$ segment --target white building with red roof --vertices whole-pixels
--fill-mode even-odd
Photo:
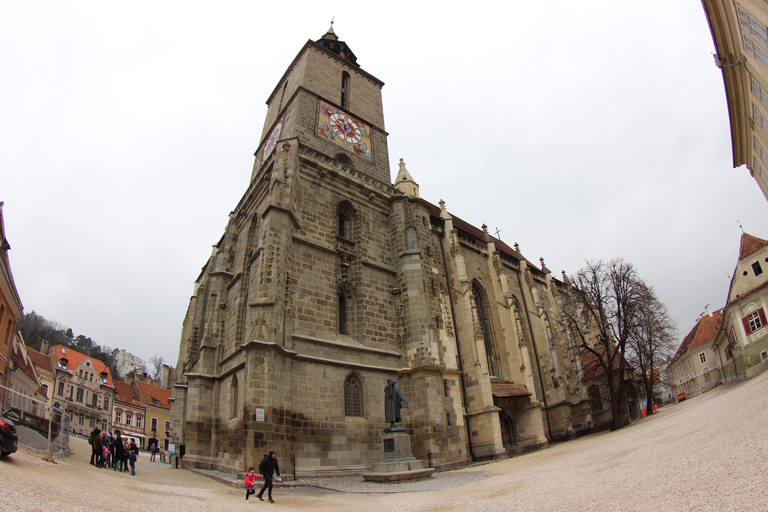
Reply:
[[[673,393],[680,399],[688,398],[704,393],[719,383],[721,363],[713,344],[722,326],[725,308],[720,308],[713,313],[708,305],[706,312],[702,314],[690,332],[686,335],[667,368],[667,378],[673,387]]]
[[[743,233],[741,239],[739,257],[730,286],[725,310],[723,326],[714,343],[723,368],[722,380],[729,381],[752,377],[768,368],[768,323],[765,318],[768,307],[768,241]]]
[[[58,344],[49,353],[55,375],[54,403],[63,406],[70,421],[70,428],[73,433],[88,435],[96,426],[103,430],[110,430],[114,390],[114,385],[109,368],[102,361]]]

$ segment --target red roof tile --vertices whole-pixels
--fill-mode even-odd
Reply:
[[[764,247],[768,244],[765,240],[755,237],[744,232],[741,237],[739,260],[741,260],[749,256]]]
[[[114,401],[138,407],[143,407],[135,388],[131,385],[118,381],[114,381],[115,392],[114,397]]]
[[[714,341],[722,325],[723,316],[725,308],[720,308],[710,316],[706,314],[701,317],[693,328],[683,340],[672,360],[674,361],[689,351],[699,348]]]
[[[507,382],[495,382],[491,384],[493,397],[525,397],[533,395],[525,386]]]
[[[54,349],[53,356],[58,364],[64,357],[67,361],[66,369],[72,370],[78,366],[86,358],[92,360],[94,370],[99,374],[106,372],[106,384],[110,386],[114,386],[109,368],[100,360],[83,354],[73,349],[65,347],[62,345],[57,345]],[[62,348],[66,352],[62,353]]]
[[[158,387],[137,380],[135,381],[145,401],[149,405],[155,405],[165,409],[170,409],[170,404],[169,399],[171,395],[171,390]],[[155,403],[155,401],[159,402],[159,405]]]
[[[27,351],[30,357],[38,372],[42,371],[52,376],[54,375],[52,370],[49,356],[41,353],[27,346]]]

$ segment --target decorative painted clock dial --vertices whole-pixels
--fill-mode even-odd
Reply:
[[[348,142],[354,144],[356,144],[360,142],[362,135],[358,126],[355,122],[345,115],[341,113],[333,113],[329,118],[333,131],[339,136]]]
[[[373,163],[373,144],[370,126],[332,105],[322,100],[318,100],[315,136],[344,149],[344,150],[368,161]]]

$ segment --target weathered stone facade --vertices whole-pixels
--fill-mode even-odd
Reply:
[[[239,471],[257,463],[268,449],[275,449],[286,463],[295,455],[297,473],[304,476],[359,474],[381,459],[381,436],[385,426],[383,396],[387,378],[395,379],[411,407],[402,411],[415,457],[444,468],[463,464],[474,458],[492,458],[540,446],[595,427],[579,375],[578,360],[558,326],[557,295],[564,285],[553,277],[542,261],[539,269],[499,240],[419,197],[418,186],[402,163],[392,185],[381,97],[382,82],[359,68],[349,48],[330,31],[318,42],[307,41],[272,93],[250,184],[198,279],[183,327],[177,379],[172,396],[172,437],[185,448],[184,465]],[[321,125],[320,118],[336,122],[336,126]]]

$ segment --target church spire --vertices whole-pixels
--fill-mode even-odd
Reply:
[[[321,46],[345,59],[356,66],[360,66],[357,63],[356,57],[347,44],[343,41],[341,41],[335,33],[333,26],[334,22],[332,18],[331,24],[327,32],[319,39],[315,42]]]

